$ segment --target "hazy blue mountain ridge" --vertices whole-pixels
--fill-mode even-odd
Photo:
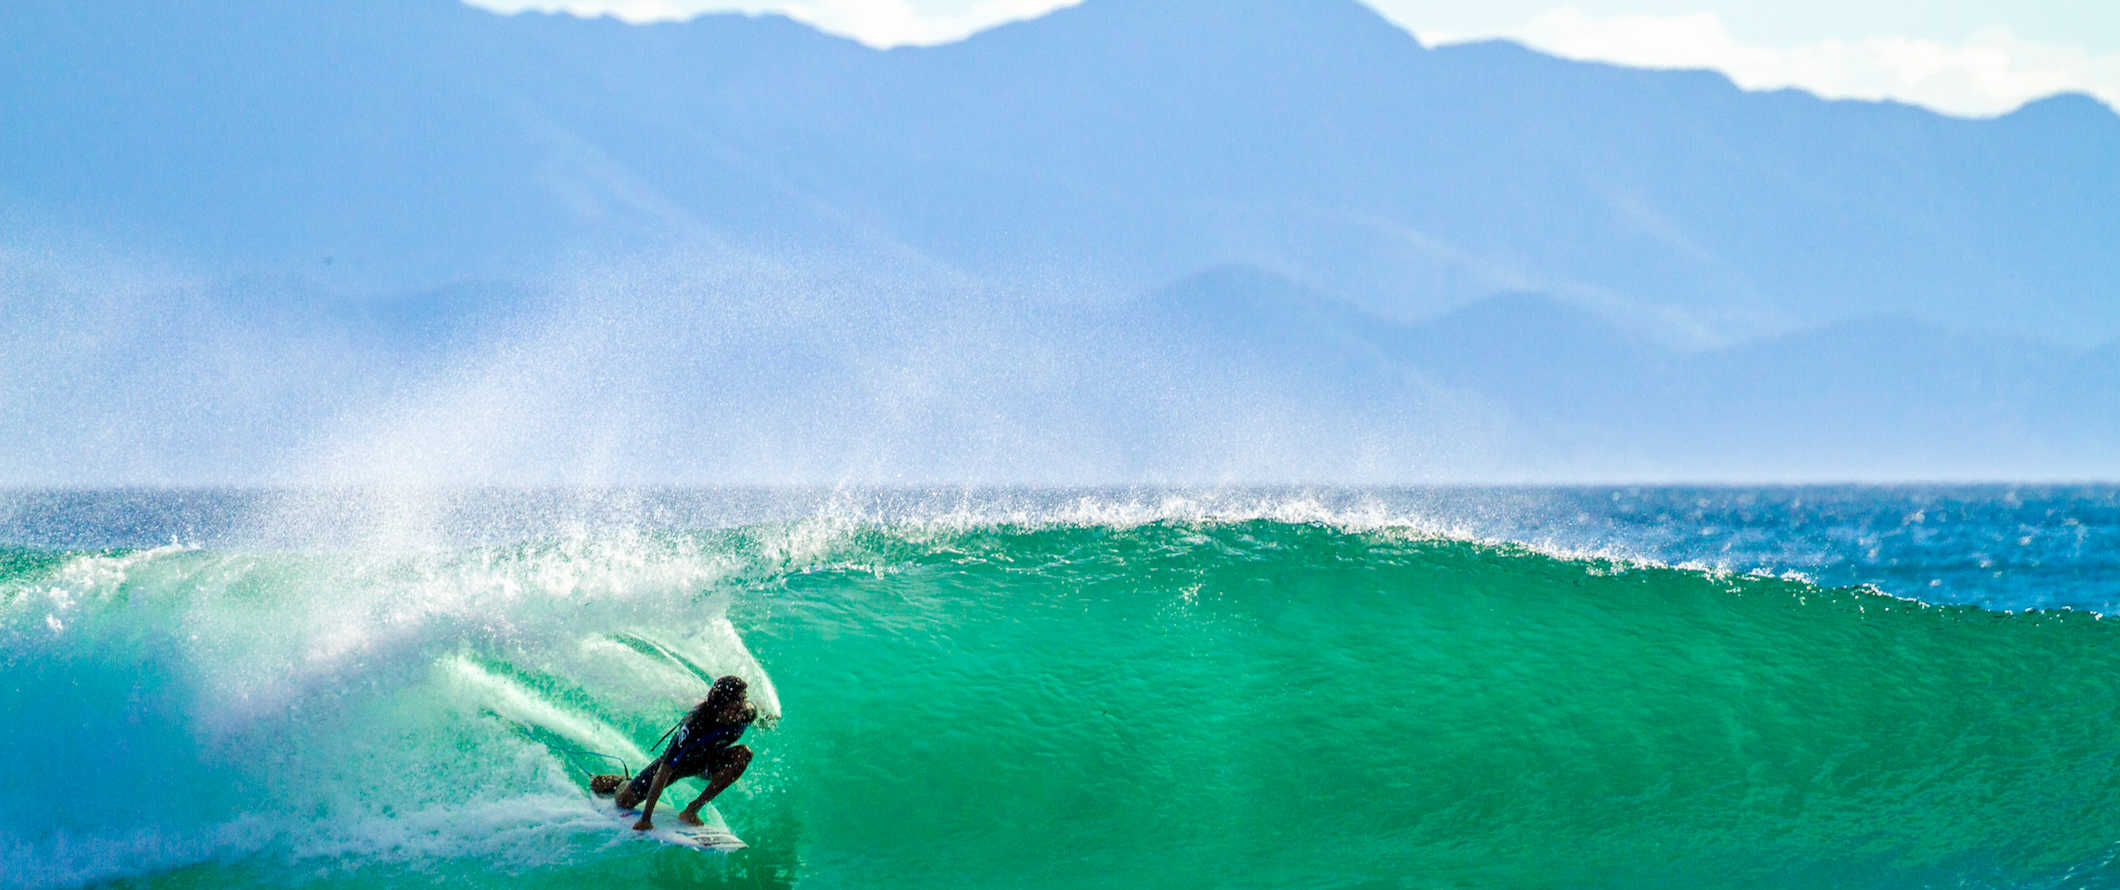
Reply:
[[[2120,115],[2085,96],[2054,96],[1992,120],[1955,119],[1904,105],[1741,91],[1720,74],[1575,63],[1497,42],[1430,48],[1355,2],[1095,0],[938,47],[876,51],[775,16],[714,15],[648,27],[546,14],[499,16],[443,0],[22,3],[0,25],[14,51],[0,63],[0,275],[14,328],[0,415],[22,427],[117,443],[91,476],[236,480],[324,425],[357,429],[409,398],[489,399],[448,379],[550,375],[551,418],[510,446],[563,468],[568,429],[627,427],[598,448],[646,476],[725,472],[771,479],[874,472],[1005,478],[1347,477],[2110,475],[2120,454],[2116,350],[2120,299]],[[0,452],[0,478],[39,479],[58,444]],[[714,449],[787,452],[774,468],[697,461]],[[223,418],[205,433],[186,426],[193,407]],[[102,328],[82,344],[54,334]]]
[[[1798,479],[1817,468],[1816,454],[1835,454],[1847,478],[1865,478],[1916,461],[1954,475],[1978,475],[1982,460],[2010,454],[2055,472],[2085,473],[2102,464],[2115,428],[2111,406],[2120,404],[2120,351],[2111,347],[2078,353],[2027,340],[1974,336],[1903,318],[1864,318],[1721,349],[1683,352],[1640,339],[1579,307],[1536,294],[1501,294],[1425,322],[1406,323],[1368,314],[1258,270],[1224,269],[1189,281],[1138,310],[1149,319],[1179,298],[1197,321],[1192,330],[1165,321],[1140,325],[1192,344],[1223,344],[1219,351],[1196,346],[1195,353],[1222,358],[1221,367],[1286,366],[1323,379],[1291,387],[1321,403],[1389,414],[1440,390],[1473,394],[1500,408],[1526,435],[1551,437],[1518,457],[1528,462],[1633,460],[1643,473],[1699,477],[1734,464]],[[1184,373],[1214,374],[1214,363],[1204,362]],[[1168,355],[1167,346],[1143,348],[1144,355]]]
[[[940,47],[875,52],[774,17],[715,16],[652,27],[542,15],[497,16],[436,0],[357,5],[265,2],[65,4],[35,0],[14,17],[28,52],[14,60],[8,191],[40,212],[186,241],[212,259],[299,261],[321,251],[385,279],[434,280],[512,268],[569,246],[593,250],[712,234],[762,246],[898,244],[1001,281],[1029,273],[1082,276],[1119,294],[1143,291],[1225,261],[1272,267],[1391,314],[1418,318],[1508,288],[1617,295],[1614,306],[1675,307],[1738,335],[1878,313],[1909,314],[1964,328],[2004,326],[2085,345],[2120,334],[2110,302],[2120,242],[2120,120],[2097,102],[2063,96],[1994,120],[1958,120],[1903,106],[1741,92],[1719,75],[1566,62],[1496,42],[1430,49],[1354,2],[1159,3],[1097,0]]]

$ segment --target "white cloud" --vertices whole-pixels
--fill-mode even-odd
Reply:
[[[745,0],[725,3],[720,0],[467,0],[474,5],[507,13],[530,9],[552,12],[562,11],[585,16],[609,14],[632,23],[682,19],[710,10],[773,11],[829,31],[878,47],[949,42],[1004,22],[1027,18],[1077,3],[1081,0],[980,0],[954,12],[936,11],[934,3],[915,0]]]
[[[1080,0],[986,0],[962,12],[944,13],[923,12],[909,0],[796,0],[785,5],[789,15],[833,32],[847,35],[875,46],[940,43],[955,40],[1000,23],[1037,16],[1058,7],[1072,5]]]
[[[680,0],[467,0],[471,5],[505,13],[512,13],[528,10],[547,12],[564,12],[583,17],[610,15],[629,22],[645,22],[682,19],[698,13],[694,4]]]
[[[2079,47],[2030,41],[2000,27],[1977,31],[1957,43],[1903,36],[1880,36],[1851,40],[1829,39],[1787,46],[1750,45],[1736,37],[1713,11],[1670,15],[1593,13],[1571,6],[1539,13],[1523,24],[1447,33],[1426,26],[1418,4],[1400,0],[1368,0],[1429,41],[1446,43],[1482,37],[1506,37],[1566,57],[1658,68],[1708,68],[1723,71],[1747,89],[1798,87],[1832,98],[1894,99],[1955,114],[1986,115],[2007,112],[2028,100],[2066,90],[2084,91],[2120,108],[2120,52],[2095,53]],[[592,15],[608,13],[630,21],[681,19],[711,9],[781,12],[820,28],[879,47],[947,42],[1004,22],[1036,16],[1079,0],[602,0],[468,0],[499,11],[534,9]]]
[[[1705,12],[1676,15],[1595,15],[1570,7],[1542,13],[1521,27],[1483,35],[1429,35],[1441,43],[1481,36],[1505,36],[1561,56],[1656,68],[1709,68],[1723,71],[1743,87],[1754,89],[1796,87],[1834,98],[1894,99],[1960,115],[1988,115],[2006,112],[2031,99],[2066,90],[2084,91],[2120,108],[2120,53],[2094,54],[2081,48],[2028,41],[1998,27],[1976,32],[1960,43],[1890,36],[1850,40],[1825,40],[1783,47],[1749,45],[1735,38],[1717,15]]]

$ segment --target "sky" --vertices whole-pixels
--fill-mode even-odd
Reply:
[[[2061,91],[2084,91],[2120,108],[2120,0],[1495,0],[1370,0],[1371,6],[1431,44],[1497,37],[1514,39],[1555,55],[1652,67],[1713,68],[1752,90],[1798,87],[1832,98],[1894,99],[1968,117],[2002,114],[2030,100]],[[948,42],[1001,22],[1037,15],[1075,0],[468,0],[499,11],[537,9],[613,15],[635,21],[675,19],[712,11],[778,12],[876,46]]]

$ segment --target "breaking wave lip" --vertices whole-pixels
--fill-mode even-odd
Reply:
[[[1162,525],[1205,529],[1259,522],[1317,527],[1351,535],[1371,535],[1399,541],[1469,544],[1504,553],[1527,553],[1585,566],[1587,571],[1675,570],[1718,580],[1737,578],[1776,580],[1823,588],[1813,574],[1800,570],[1657,558],[1638,549],[1608,542],[1592,546],[1565,543],[1554,537],[1509,537],[1479,530],[1475,522],[1391,507],[1372,497],[1337,506],[1313,495],[1206,495],[1163,492],[1152,499],[1079,496],[1058,504],[958,503],[939,510],[933,503],[909,509],[842,502],[808,517],[762,527],[784,560],[798,562],[825,554],[849,537],[865,531],[880,531],[913,543],[927,543],[944,536],[985,531],[1064,529],[1104,529],[1123,531]],[[1859,592],[1923,606],[1947,606],[1866,583],[1849,586]]]
[[[2015,576],[1976,574],[1950,564],[1954,553],[1923,544],[1919,530],[1880,559],[1874,538],[1906,529],[1874,514],[1906,512],[1918,526],[1923,508],[1956,502],[1972,509],[2021,509],[2016,490],[1797,488],[1786,489],[1405,487],[1347,488],[1329,486],[1030,488],[936,486],[924,488],[321,488],[76,492],[0,492],[0,538],[49,551],[182,544],[225,551],[334,553],[359,558],[428,551],[460,552],[475,548],[723,533],[747,535],[754,546],[779,545],[791,559],[826,546],[838,534],[883,530],[910,539],[986,528],[1135,527],[1156,522],[1199,525],[1261,521],[1324,526],[1345,532],[1456,541],[1521,548],[1557,558],[1802,580],[1838,587],[1869,585],[1918,601],[2005,607],[2045,602],[2097,609],[2120,607],[2120,597],[2039,573],[2036,561]],[[1969,540],[1966,546],[2030,555],[2033,538],[2083,558],[2084,532],[2067,513],[2045,512],[2052,529],[1998,524],[1993,541]],[[2111,498],[2052,493],[2088,499],[2065,503],[2102,518]],[[1757,524],[1753,506],[1785,511],[1792,525]],[[1721,524],[1732,538],[1694,538],[1690,524]],[[1909,577],[1932,559],[1951,585],[1940,592],[1937,576]]]
[[[1325,494],[1307,491],[1091,491],[1056,497],[1054,492],[964,489],[917,492],[832,491],[820,494],[805,514],[722,526],[629,503],[602,525],[571,516],[564,510],[538,520],[540,533],[504,543],[460,543],[433,520],[434,492],[368,493],[369,507],[385,502],[394,516],[420,515],[425,539],[413,547],[396,535],[375,551],[344,547],[358,539],[330,533],[340,558],[381,566],[417,563],[463,575],[473,561],[542,548],[556,556],[547,569],[563,574],[589,566],[658,575],[651,582],[629,574],[625,583],[598,590],[597,578],[581,577],[542,585],[571,595],[623,595],[625,588],[708,589],[723,579],[765,566],[784,568],[825,559],[862,535],[878,533],[918,546],[949,536],[988,531],[1067,529],[1131,530],[1158,525],[1205,529],[1255,522],[1308,526],[1393,540],[1461,543],[1584,564],[1592,572],[1662,569],[1686,571],[1721,580],[1736,577],[1780,580],[1820,586],[1812,573],[1757,564],[1665,559],[1615,541],[1583,546],[1554,536],[1511,536],[1481,529],[1481,521],[1389,504],[1372,494]],[[191,554],[232,558],[260,553],[255,548],[194,541],[135,549],[70,554],[42,590],[26,590],[19,579],[0,579],[0,606],[42,592],[54,606],[44,620],[53,633],[62,631],[80,590],[102,588],[134,567]],[[438,614],[461,608],[464,589],[506,594],[509,584],[482,586],[474,578],[456,577],[439,586],[431,575],[411,581],[435,595],[403,598],[397,617]],[[700,536],[740,535],[753,553],[720,552]],[[1868,584],[1849,585],[1866,593],[1931,606],[1921,597]],[[635,502],[638,492],[593,495]],[[267,512],[281,519],[292,513],[283,506]]]

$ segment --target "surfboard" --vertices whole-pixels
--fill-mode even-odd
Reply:
[[[654,828],[640,832],[633,831],[632,827],[639,818],[639,809],[622,810],[606,801],[599,801],[601,810],[613,818],[627,833],[645,836],[667,843],[705,850],[724,852],[748,848],[747,844],[727,829],[710,824],[703,826],[686,825],[678,817],[678,810],[659,806],[654,818]]]

